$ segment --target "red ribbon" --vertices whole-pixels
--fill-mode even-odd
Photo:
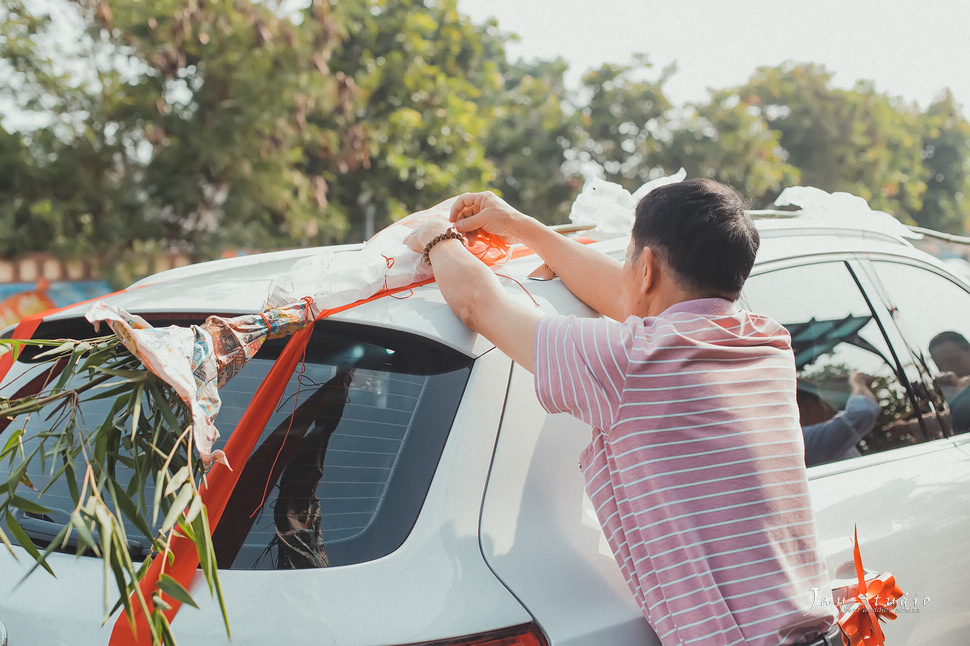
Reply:
[[[276,408],[295,369],[303,357],[313,329],[312,323],[293,335],[256,392],[244,415],[227,441],[224,450],[229,464],[243,465],[247,462],[270,417]],[[157,593],[171,607],[163,613],[169,621],[173,620],[182,604],[157,588],[157,583],[163,571],[188,590],[200,562],[194,542],[173,530],[169,547],[175,561],[168,565],[165,553],[156,554],[146,573],[139,582],[139,588],[151,611],[155,608],[151,597]],[[223,513],[243,469],[230,470],[217,462],[207,475],[205,484],[199,490],[206,508],[210,531],[214,531]],[[134,630],[125,613],[116,619],[109,642],[110,646],[138,646],[151,643],[151,633],[144,613],[136,610]],[[319,320],[374,300],[432,282],[428,279],[408,286],[379,292],[368,298],[346,305],[323,311],[317,316]],[[133,607],[138,608],[137,594],[133,593],[130,599]]]
[[[303,357],[313,329],[312,324],[293,335],[256,392],[247,410],[226,443],[224,451],[230,464],[244,465],[252,453],[258,440],[282,396],[290,377]],[[195,543],[173,530],[170,540],[170,553],[174,558],[171,563],[164,553],[156,554],[146,573],[139,582],[138,587],[151,612],[154,608],[152,596],[158,593],[170,607],[164,613],[169,622],[173,619],[182,604],[156,587],[162,573],[171,576],[187,590],[200,563]],[[210,530],[214,532],[243,469],[231,470],[218,462],[210,470],[200,491],[207,513]],[[152,643],[145,613],[135,611],[134,627],[123,614],[116,619],[109,642],[111,646],[138,646]],[[478,240],[468,249],[487,265],[505,262],[511,255],[509,246],[499,237],[479,232]],[[320,312],[316,321],[365,303],[434,282],[434,277],[400,288],[383,290],[367,298],[342,306]],[[14,332],[13,338],[29,339],[44,318],[65,308],[59,308],[25,318]],[[0,380],[13,364],[12,352],[0,356]],[[138,607],[137,593],[133,593],[130,598],[133,607]],[[518,255],[527,255],[532,250],[521,250]]]
[[[885,637],[880,626],[880,621],[894,620],[897,615],[891,610],[896,607],[896,601],[903,596],[902,590],[897,586],[893,574],[886,572],[867,580],[862,564],[856,528],[854,528],[854,560],[858,583],[857,595],[839,605],[841,612],[838,623],[849,642],[850,646],[882,646],[885,642]]]

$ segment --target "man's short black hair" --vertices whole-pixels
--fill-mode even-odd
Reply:
[[[733,295],[739,293],[753,266],[760,240],[759,235],[751,219],[744,211],[744,200],[735,189],[710,179],[694,179],[655,188],[638,203],[632,235],[637,256],[644,247],[651,247],[678,276],[684,287],[714,295]]]
[[[943,331],[932,338],[929,344],[929,350],[932,351],[936,347],[945,342],[949,342],[960,348],[966,349],[970,349],[970,342],[960,333],[953,331]]]

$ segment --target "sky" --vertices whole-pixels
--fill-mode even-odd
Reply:
[[[874,81],[876,90],[926,107],[948,87],[962,107],[964,115],[970,116],[970,3],[965,0],[774,0],[685,0],[662,2],[651,0],[458,0],[458,10],[478,23],[494,16],[502,32],[519,34],[520,42],[507,47],[510,58],[563,58],[570,63],[569,81],[576,87],[582,72],[605,63],[627,63],[635,52],[646,53],[658,69],[675,61],[679,69],[664,88],[673,104],[707,100],[707,88],[721,89],[743,84],[759,66],[777,66],[787,61],[822,64],[833,76],[834,85],[848,89],[859,80]]]

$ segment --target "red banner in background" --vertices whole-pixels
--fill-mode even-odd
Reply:
[[[41,279],[34,290],[21,292],[8,297],[0,302],[0,330],[16,323],[30,315],[39,313],[56,307],[55,303],[47,293],[48,285],[46,280]]]

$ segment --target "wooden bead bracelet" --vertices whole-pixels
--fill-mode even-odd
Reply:
[[[424,261],[430,265],[431,263],[429,255],[432,248],[438,243],[447,239],[456,239],[465,244],[465,237],[453,227],[448,229],[444,232],[437,235],[426,244],[423,250],[422,257]]]

